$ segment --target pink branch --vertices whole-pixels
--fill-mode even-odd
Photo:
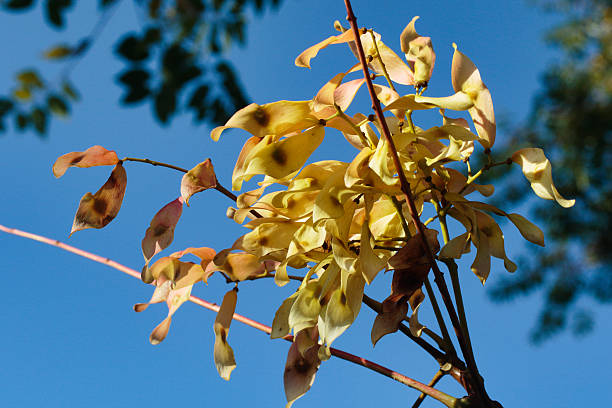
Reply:
[[[339,358],[372,370],[422,392],[441,402],[448,407],[453,407],[457,399],[438,390],[427,385],[368,360],[338,349],[330,348],[331,354]],[[110,259],[83,250],[66,244],[59,241],[35,234],[20,230],[6,227],[0,224],[0,231],[10,234],[19,236],[60,248],[64,250],[108,266],[140,280],[141,274],[135,270]],[[258,322],[234,312],[233,319],[245,324],[251,327],[269,334],[271,333],[271,327]],[[204,300],[195,296],[191,295],[189,300],[198,305],[215,312],[219,312],[219,306],[213,303]],[[288,341],[293,341],[293,336],[289,335],[282,338]]]

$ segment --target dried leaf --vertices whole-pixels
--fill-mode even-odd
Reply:
[[[217,181],[213,166],[210,159],[208,159],[188,171],[183,177],[181,183],[181,197],[189,207],[189,200],[192,195],[210,188],[213,188],[217,186]]]
[[[306,393],[310,388],[314,381],[316,373],[320,365],[321,361],[318,356],[319,346],[316,345],[307,349],[304,353],[300,353],[298,343],[294,342],[289,349],[284,374],[284,384],[285,394],[288,402],[285,408],[290,408],[293,402]],[[309,337],[312,332],[316,332],[316,330],[307,330]],[[314,343],[316,338],[311,338]]]
[[[420,102],[415,99],[417,96],[413,94],[409,94],[401,97],[397,99],[385,107],[384,111],[394,111],[405,112],[408,110],[425,110],[435,108],[437,105],[430,103]]]
[[[375,44],[371,34],[368,32],[360,36],[366,58],[371,55],[372,59],[368,64],[377,74],[384,75],[385,69],[392,81],[404,85],[414,85],[413,73],[400,57],[380,40],[380,34],[374,33],[377,42]],[[378,57],[379,54],[384,65],[384,69]]]
[[[408,311],[408,300],[403,294],[398,296],[390,296],[382,302],[382,313],[378,314],[374,321],[371,333],[371,340],[374,346],[385,335],[396,332],[399,328],[400,324],[406,316]]]
[[[353,87],[353,92],[349,92],[345,88],[337,97],[334,92],[340,87],[345,76],[362,68],[359,63],[346,72],[337,74],[320,89],[313,100],[313,111],[318,112],[326,108],[333,107],[335,104],[339,106],[342,111],[345,111],[348,107],[359,87]]]
[[[403,31],[400,37],[401,48],[412,68],[414,73],[414,81],[417,86],[426,86],[432,74],[436,58],[430,37],[423,37],[416,33],[415,27],[415,23],[419,16],[415,16]]]
[[[95,194],[87,193],[82,197],[74,219],[70,235],[77,231],[89,228],[102,228],[114,219],[120,210],[127,183],[127,175],[121,163],[117,163],[110,176],[106,182]]]
[[[428,97],[416,96],[415,101],[420,103],[431,104],[444,109],[459,110],[467,110],[472,118],[479,138],[479,142],[486,148],[492,147],[494,143],[496,134],[496,126],[492,100],[490,92],[481,79],[479,71],[470,59],[462,53],[457,50],[456,44],[452,44],[455,49],[453,57],[452,70],[452,81],[455,94],[447,97]]]
[[[266,273],[266,267],[264,262],[259,261],[259,257],[248,253],[229,253],[229,250],[224,250],[219,252],[215,257],[213,261],[214,267],[208,269],[214,271],[223,271],[234,281],[242,281],[249,278],[261,275]]]
[[[450,240],[441,250],[439,254],[440,258],[450,258],[459,259],[465,253],[469,253],[470,249],[469,240],[470,236],[469,231]]]
[[[231,373],[236,366],[233,350],[227,342],[228,331],[230,326],[237,302],[237,288],[227,292],[224,297],[215,321],[214,326],[215,339],[214,348],[214,361],[219,374],[224,380],[229,380]]]
[[[151,344],[157,345],[163,341],[168,334],[172,319],[172,317],[168,316],[157,326],[154,329],[150,335],[149,339]]]
[[[304,51],[296,58],[295,63],[296,66],[310,68],[310,60],[316,56],[320,50],[325,48],[330,45],[344,43],[354,41],[355,38],[351,30],[348,30],[337,36],[331,36],[324,40],[308,48]]]
[[[106,165],[113,165],[118,164],[119,160],[115,151],[110,151],[98,145],[89,148],[83,152],[73,152],[65,154],[59,157],[55,162],[52,169],[54,176],[57,178],[61,177],[69,167],[79,167],[83,168]]]
[[[273,321],[270,335],[271,339],[280,338],[284,337],[290,333],[289,316],[292,307],[298,295],[298,292],[296,292],[283,301],[281,305],[275,314]]]
[[[545,246],[544,235],[541,229],[521,215],[519,214],[513,213],[511,214],[507,214],[508,219],[515,225],[523,237],[527,240],[533,243],[543,247]]]
[[[380,257],[374,252],[372,235],[369,226],[369,218],[366,214],[366,219],[362,226],[360,241],[360,248],[359,255],[360,263],[363,275],[367,283],[370,284],[374,279],[380,270],[384,269],[386,262],[386,257]]]
[[[404,246],[394,256],[389,259],[389,265],[394,269],[404,269],[409,268],[415,265],[419,265],[430,262],[425,252],[420,234],[416,234],[410,238]],[[425,228],[425,234],[430,248],[434,254],[438,252],[440,248],[437,237],[438,231]]]
[[[321,305],[319,299],[321,288],[318,280],[314,279],[307,282],[305,286],[300,289],[289,313],[288,320],[289,325],[296,333],[306,328],[313,327],[316,325],[321,308]]]
[[[321,316],[324,324],[319,324],[319,329],[324,343],[328,346],[350,326],[358,315],[363,297],[363,290],[365,285],[365,281],[361,273],[348,273],[342,270],[343,279],[340,287],[332,292],[329,301],[325,307],[325,315]]]
[[[323,126],[318,126],[313,128],[289,137],[276,141],[274,136],[268,135],[258,144],[252,149],[245,161],[246,168],[242,177],[246,179],[251,176],[257,174],[263,174],[278,179],[285,177],[298,170],[302,167],[310,156],[322,142],[325,132]]]
[[[479,71],[471,60],[457,49],[457,45],[453,43],[454,51],[451,77],[454,90],[457,92],[461,91],[469,95],[474,102],[474,107],[470,108],[469,111],[480,139],[481,144],[486,148],[492,147],[494,143],[496,134],[496,126],[492,100],[490,92],[481,79]]]
[[[173,315],[183,303],[190,299],[189,298],[191,293],[192,286],[188,286],[170,291],[166,300],[169,311],[167,316],[152,332],[149,339],[152,344],[156,345],[165,339],[169,330]]]
[[[206,284],[208,278],[211,276],[214,271],[209,270],[209,266],[213,260],[216,255],[216,251],[214,249],[206,247],[200,247],[196,248],[190,247],[180,251],[175,252],[168,257],[173,258],[180,258],[187,254],[191,254],[201,259],[200,266],[205,272],[202,279]]]
[[[133,308],[135,312],[141,312],[147,309],[150,305],[166,301],[172,289],[172,280],[162,279],[156,283],[156,287],[150,300],[146,303],[139,303],[135,304]]]
[[[418,312],[420,307],[422,303],[422,299],[416,306],[412,306],[413,312],[409,319],[409,328],[412,335],[416,337],[420,337],[423,329],[426,327],[418,321]]]
[[[525,176],[530,183],[533,190],[538,196],[544,199],[557,201],[563,207],[567,208],[571,207],[575,204],[575,200],[568,200],[562,197],[554,185],[552,177],[552,167],[549,160],[546,157],[542,149],[536,148],[526,148],[515,152],[512,156],[512,160],[520,166]]]
[[[183,199],[179,197],[166,205],[156,213],[146,231],[145,236],[142,241],[142,249],[145,260],[148,263],[152,257],[170,245],[173,240],[175,227],[181,216],[183,205]]]
[[[277,102],[261,105],[253,103],[237,111],[228,121],[225,125],[215,128],[211,133],[211,137],[214,141],[218,141],[222,132],[228,128],[239,128],[247,131],[253,135],[262,138],[267,135],[274,135],[278,137],[298,131],[314,125],[318,123],[318,119],[311,114],[311,101],[290,101],[282,100]]]

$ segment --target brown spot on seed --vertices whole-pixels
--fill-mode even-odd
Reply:
[[[269,119],[270,119],[268,114],[263,107],[258,107],[256,111],[253,113],[253,117],[256,122],[260,125],[263,126],[267,126],[268,122],[269,124]]]
[[[105,200],[99,199],[94,199],[93,208],[94,211],[100,214],[105,214],[106,210],[107,210],[108,204]]]
[[[281,166],[286,164],[287,160],[287,154],[282,148],[278,147],[272,152],[271,158]]]
[[[83,159],[84,155],[85,154],[81,154],[77,156],[70,162],[70,165],[73,165],[79,162]]]

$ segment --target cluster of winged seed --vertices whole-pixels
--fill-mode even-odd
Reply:
[[[365,80],[349,76],[361,70],[359,63],[332,77],[311,100],[252,104],[235,113],[226,124],[213,130],[211,136],[216,142],[227,128],[241,128],[252,135],[245,141],[232,174],[232,189],[241,191],[243,183],[256,176],[264,176],[257,189],[242,193],[227,215],[250,230],[228,248],[217,252],[209,248],[190,248],[159,259],[149,268],[150,259],[170,244],[184,205],[193,194],[218,185],[209,159],[186,173],[181,185],[181,196],[157,212],[143,240],[144,267],[143,281],[157,285],[150,303],[136,305],[135,311],[142,311],[151,303],[168,302],[169,316],[151,333],[151,342],[159,343],[167,334],[173,312],[188,298],[193,285],[220,271],[229,281],[238,282],[272,275],[280,287],[290,282],[289,268],[304,271],[299,288],[282,303],[273,319],[272,338],[295,334],[285,370],[285,387],[289,405],[309,389],[320,363],[330,357],[330,345],[355,321],[361,306],[365,288],[382,271],[393,271],[392,286],[371,331],[374,345],[382,336],[396,331],[410,310],[410,328],[417,337],[423,328],[416,315],[425,297],[421,289],[431,267],[403,198],[398,172],[406,174],[419,215],[427,204],[432,206],[437,215],[424,223],[449,216],[466,230],[453,238],[445,235],[441,246],[436,229],[425,229],[426,239],[439,259],[459,259],[474,246],[477,252],[471,268],[484,285],[490,271],[491,256],[502,259],[507,270],[513,272],[517,266],[506,256],[503,232],[492,215],[507,217],[528,241],[544,246],[544,238],[541,230],[519,214],[508,213],[468,195],[475,193],[487,198],[494,193],[493,186],[474,183],[482,172],[497,164],[490,160],[496,129],[491,95],[473,62],[454,46],[451,76],[454,94],[441,97],[423,96],[436,62],[431,39],[415,33],[416,16],[402,32],[400,41],[407,63],[384,44],[376,32],[363,30],[360,36],[370,69],[382,83],[374,83],[374,92],[385,106],[386,120],[402,168],[396,168],[391,147],[374,115],[346,113]],[[61,156],[53,167],[59,178],[69,166],[117,165],[110,179],[96,194],[87,193],[82,199],[72,229],[101,228],[116,216],[125,190],[125,171],[114,153],[98,146],[87,151]],[[541,149],[526,147],[498,164],[517,162],[538,197],[554,200],[566,208],[574,204],[559,195],[552,181],[551,166]],[[237,290],[228,291],[215,324],[215,362],[222,377],[228,379],[235,365],[234,354],[226,339],[237,298]],[[331,160],[308,163],[310,157],[331,130],[341,133],[356,150],[352,162]],[[310,68],[310,60],[328,45],[345,43],[356,53],[354,33],[335,22],[339,33],[309,48],[297,57],[296,65]],[[412,111],[439,109],[441,124],[424,130],[412,122]],[[468,159],[481,147],[490,163],[481,171],[472,175]],[[448,111],[467,111],[472,121],[450,115]],[[201,258],[200,264],[179,260],[188,253]],[[416,92],[400,95],[396,86],[413,86]]]

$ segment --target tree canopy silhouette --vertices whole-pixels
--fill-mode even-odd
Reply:
[[[609,175],[612,171],[612,53],[612,8],[607,0],[564,0],[546,3],[548,8],[566,15],[565,20],[548,32],[547,41],[562,52],[562,57],[545,71],[542,78],[542,88],[537,95],[527,121],[522,127],[515,129],[507,147],[509,153],[522,145],[537,145],[550,153],[558,175],[558,188],[564,195],[576,198],[576,207],[570,211],[529,201],[541,224],[546,225],[548,242],[546,250],[541,250],[524,259],[517,275],[503,280],[491,293],[493,300],[506,300],[519,295],[542,291],[545,301],[538,320],[532,331],[532,340],[539,342],[564,329],[569,329],[576,334],[584,334],[592,328],[594,323],[592,313],[578,303],[579,298],[587,297],[603,303],[612,301],[612,210],[612,183]],[[528,200],[531,192],[524,189],[523,180],[517,177],[508,179],[503,200],[516,202]],[[508,173],[490,172],[489,178],[505,177]]]
[[[115,53],[125,64],[125,68],[115,76],[125,90],[120,103],[127,106],[143,103],[151,103],[154,117],[163,125],[168,124],[174,115],[185,110],[192,112],[195,121],[216,124],[224,123],[231,114],[249,102],[231,64],[224,56],[233,44],[244,45],[246,38],[247,12],[260,13],[270,7],[278,6],[281,0],[179,0],[173,1],[151,0],[134,0],[142,17],[141,30],[124,33],[115,46]],[[85,56],[119,4],[120,0],[99,0],[99,19],[88,35],[69,43],[49,44],[42,57],[65,65],[58,78],[46,78],[44,73],[34,68],[24,69],[17,73],[15,86],[8,94],[0,95],[0,132],[5,131],[8,123],[12,120],[15,128],[21,131],[32,129],[40,135],[46,134],[50,119],[55,116],[66,117],[80,96],[70,77],[73,66]],[[58,30],[65,29],[70,21],[65,14],[77,3],[71,0],[46,0],[40,2],[47,24]],[[8,0],[0,3],[0,8],[9,12],[25,12],[33,10],[39,3],[35,0]]]

